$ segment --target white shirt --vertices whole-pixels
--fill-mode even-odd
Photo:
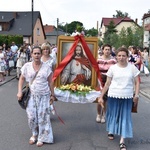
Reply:
[[[11,51],[14,53],[16,53],[18,49],[18,46],[14,45],[11,46]]]
[[[109,87],[108,94],[109,97],[122,98],[131,98],[133,97],[134,85],[134,78],[139,75],[140,72],[135,65],[134,65],[130,63],[129,62],[127,66],[123,68],[118,66],[118,64],[113,65],[111,66],[106,74],[107,76],[112,78],[111,83]]]

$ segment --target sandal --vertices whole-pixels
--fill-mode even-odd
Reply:
[[[108,134],[108,139],[113,140],[114,139],[114,135],[112,134]]]
[[[42,147],[44,143],[39,141],[38,141],[36,145],[38,146],[36,147]]]
[[[29,140],[29,144],[32,145],[36,143],[37,138],[34,136],[32,136]]]
[[[123,143],[121,143],[119,144],[120,150],[127,150],[127,148],[125,144]]]

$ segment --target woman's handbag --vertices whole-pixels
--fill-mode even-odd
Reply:
[[[132,108],[131,112],[133,113],[137,113],[138,102],[135,106],[134,101],[132,104]]]
[[[22,96],[21,100],[18,101],[18,102],[22,109],[26,109],[30,96],[30,89],[28,83],[22,90]]]
[[[28,102],[30,98],[30,87],[29,87],[29,84],[26,85],[22,90],[22,98],[20,100],[18,100],[19,105],[21,106],[22,109],[26,109]],[[42,67],[40,66],[39,70],[36,73],[33,79],[32,80],[30,85],[32,84],[35,78],[35,79],[40,69]],[[43,65],[41,64],[41,65]]]
[[[145,75],[149,75],[149,73],[150,73],[148,69],[144,64],[144,73]]]
[[[14,67],[14,60],[9,60],[8,62],[9,68]]]

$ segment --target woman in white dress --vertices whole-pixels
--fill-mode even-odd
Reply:
[[[21,47],[19,51],[18,50],[17,59],[17,65],[16,63],[17,71],[17,78],[18,80],[21,72],[22,65],[23,66],[27,61],[26,48],[25,47]]]
[[[17,93],[18,100],[20,100],[22,96],[22,89],[25,78],[27,82],[29,82],[31,94],[30,97],[26,110],[28,118],[28,123],[30,128],[32,132],[32,136],[29,140],[29,144],[34,144],[35,142],[37,146],[40,147],[45,143],[53,143],[53,135],[51,123],[50,118],[50,104],[53,103],[53,102],[55,98],[54,93],[54,89],[52,80],[52,76],[53,74],[51,68],[46,64],[41,62],[42,51],[40,47],[34,47],[31,53],[31,54],[33,61],[31,62],[27,62],[21,69],[21,75],[19,79],[18,88],[18,95]],[[30,84],[33,79],[34,78],[37,71],[38,71],[37,75],[32,84]]]
[[[42,51],[42,55],[41,60],[42,62],[47,64],[51,69],[52,67],[53,72],[54,71],[55,63],[56,65],[56,60],[55,59],[57,58],[52,57],[51,54],[51,49],[50,44],[46,43],[43,43],[41,47]]]
[[[2,46],[0,46],[0,82],[3,82],[5,78],[4,79],[5,69],[6,64],[5,59],[5,55],[2,50]]]

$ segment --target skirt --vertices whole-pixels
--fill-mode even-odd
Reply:
[[[132,118],[131,113],[133,99],[131,98],[127,99],[123,99],[117,98],[108,97],[107,105],[106,116],[106,121],[107,119],[106,126],[106,130],[111,134],[116,134],[122,136],[124,138],[132,138],[133,136]]]

